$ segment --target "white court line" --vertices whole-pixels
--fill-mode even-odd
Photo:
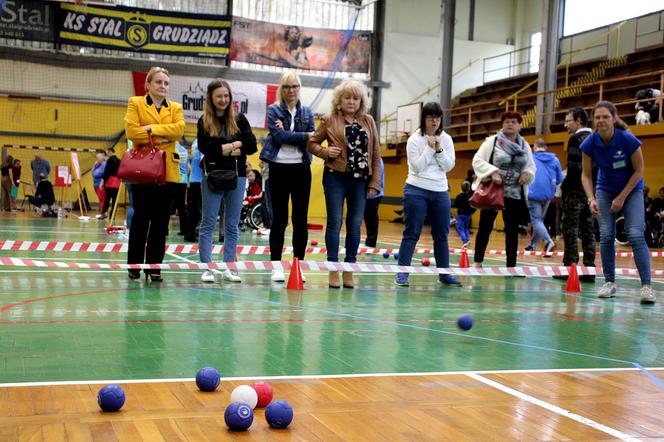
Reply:
[[[253,377],[226,377],[222,376],[223,381],[277,380],[304,380],[327,379],[368,378],[398,377],[433,376],[444,376],[482,374],[518,374],[584,372],[642,372],[639,368],[620,368],[544,369],[520,370],[495,370],[473,371],[427,372],[399,373],[373,373],[351,374],[305,375],[289,375]],[[0,383],[0,388],[42,386],[75,385],[106,384],[112,383],[121,384],[150,383],[167,383],[195,381],[195,378],[165,378],[163,379],[141,379],[107,380],[67,381],[24,382],[14,383]],[[663,371],[664,367],[647,368],[648,371]]]
[[[475,373],[470,373],[466,376],[490,386],[510,395],[526,401],[540,407],[552,412],[571,419],[596,430],[601,431],[614,437],[627,441],[637,441],[641,440],[620,431],[597,422],[593,420],[564,409],[545,401],[536,398],[479,375]]]

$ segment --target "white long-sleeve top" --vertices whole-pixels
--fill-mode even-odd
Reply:
[[[449,188],[446,173],[453,169],[455,164],[455,152],[452,138],[444,131],[439,135],[442,152],[438,153],[428,145],[426,136],[421,134],[419,129],[410,136],[407,143],[408,176],[405,183],[427,190],[439,192],[448,191]]]

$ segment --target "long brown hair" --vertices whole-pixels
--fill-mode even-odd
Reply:
[[[212,95],[216,89],[223,87],[227,89],[229,93],[229,104],[224,113],[225,126],[226,130],[226,137],[232,137],[240,131],[237,123],[235,111],[233,105],[233,99],[230,85],[225,80],[217,79],[208,84],[206,98],[204,108],[203,122],[205,131],[212,137],[216,137],[220,135],[221,127],[212,99]]]

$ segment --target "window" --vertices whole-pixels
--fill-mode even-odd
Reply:
[[[535,73],[539,71],[539,62],[541,46],[542,33],[539,32],[531,35],[530,43],[529,56],[529,73]]]

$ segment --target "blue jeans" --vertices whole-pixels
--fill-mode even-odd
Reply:
[[[224,228],[225,232],[224,251],[223,262],[234,262],[236,257],[236,251],[238,240],[238,226],[240,218],[246,185],[246,177],[238,177],[236,189],[228,191],[215,192],[209,189],[206,178],[204,176],[201,183],[202,199],[202,218],[199,233],[199,255],[201,263],[208,263],[212,262],[212,238],[221,204],[224,203]]]
[[[540,240],[544,241],[545,245],[552,241],[544,223],[544,217],[549,206],[550,201],[538,201],[528,200],[527,205],[531,220],[533,232],[532,238],[530,244],[534,248]]]
[[[447,191],[437,192],[426,190],[406,183],[404,187],[403,205],[404,209],[404,230],[399,252],[398,265],[409,266],[423,226],[425,217],[428,213],[431,229],[432,237],[434,244],[434,254],[437,268],[449,268],[449,257],[448,236],[450,224],[450,216],[451,204]]]
[[[456,229],[461,239],[464,244],[470,241],[470,237],[470,230],[469,232],[471,221],[471,215],[457,214],[456,219]]]
[[[327,261],[338,262],[339,237],[342,223],[344,200],[347,206],[346,220],[345,257],[344,262],[355,263],[361,236],[361,225],[365,208],[367,192],[367,180],[354,178],[351,174],[347,173],[332,171],[325,169],[323,176],[323,185],[326,203],[327,219],[325,238],[327,250]]]
[[[622,212],[624,217],[626,234],[634,255],[634,260],[639,273],[642,285],[649,285],[651,281],[651,271],[650,252],[645,241],[644,235],[645,215],[643,193],[641,189],[635,189],[626,197]],[[599,205],[600,214],[598,218],[600,230],[600,252],[605,282],[615,282],[615,240],[616,234],[615,225],[617,214],[610,211],[612,201],[617,195],[598,189],[596,193],[596,198]]]

